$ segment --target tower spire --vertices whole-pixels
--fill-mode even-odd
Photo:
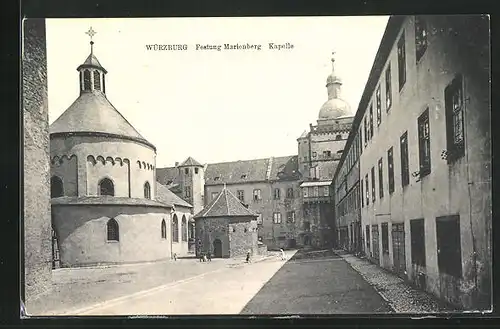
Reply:
[[[91,26],[87,32],[85,32],[88,36],[89,34],[90,39],[91,51],[91,56],[93,53],[93,45],[94,43],[92,39],[93,37],[97,32],[93,30],[93,29]]]
[[[335,69],[334,65],[335,59],[335,53],[337,52],[333,51],[332,54],[331,62],[332,64],[332,73],[334,73]]]

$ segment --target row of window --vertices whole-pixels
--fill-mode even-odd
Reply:
[[[373,103],[370,103],[368,112],[363,119],[359,132],[356,136],[344,163],[346,167],[341,168],[339,177],[343,177],[354,165],[361,154],[363,150],[363,141],[365,149],[368,145],[368,142],[373,138],[374,132],[374,114]],[[427,25],[425,20],[420,16],[415,16],[415,33],[416,59],[417,63],[426,51],[428,43],[427,38]],[[402,34],[397,44],[397,63],[398,73],[399,91],[401,91],[406,81],[406,53],[405,30],[403,30]],[[391,63],[388,64],[385,71],[385,109],[387,113],[391,107],[392,101]],[[380,83],[375,92],[375,111],[377,128],[382,124],[382,92]]]
[[[436,217],[436,233],[438,264],[439,271],[458,278],[462,277],[462,264],[461,249],[460,226],[460,219],[459,215]],[[424,219],[412,219],[410,223],[411,247],[411,263],[422,267],[426,267],[426,248],[425,239],[426,235]],[[392,227],[393,255],[396,257],[398,253],[404,254],[404,223],[393,223]],[[373,244],[373,257],[379,260],[378,243],[378,224],[371,225],[371,239],[370,236],[370,225],[366,225],[365,237],[367,252],[369,254],[370,246],[370,240]],[[382,253],[389,254],[389,236],[388,223],[381,223],[382,235]],[[396,233],[401,233],[399,238],[396,237]],[[400,262],[406,262],[403,258]],[[403,248],[403,250],[396,250],[399,248]]]
[[[257,202],[262,200],[261,189],[254,189],[253,192],[253,202]],[[273,191],[273,199],[276,200],[280,200],[281,198],[281,189],[276,187]],[[291,199],[295,198],[294,189],[292,188],[287,188],[286,193],[286,197],[287,199]],[[245,191],[243,190],[237,190],[237,197],[240,201],[244,203],[245,201]],[[211,197],[213,201],[217,196],[218,196],[219,192],[212,192]],[[188,191],[186,191],[187,195]]]
[[[91,81],[93,75],[94,90],[101,90],[101,72],[97,70],[93,70],[92,74],[91,71],[87,69],[86,69],[81,73],[83,76],[83,87],[82,89],[86,91],[90,91],[92,90],[91,85]],[[103,72],[102,77],[102,91],[105,92],[105,75]]]
[[[425,20],[419,16],[415,16],[415,46],[417,64],[426,51],[428,43],[427,38],[427,25]],[[406,56],[406,51],[405,30],[403,30],[397,45],[397,59],[398,79],[399,91],[401,91],[406,82],[406,67],[407,63]],[[373,138],[374,132],[374,107],[373,103],[370,103],[368,113],[365,115],[362,126],[358,134],[364,136],[364,146],[367,147],[368,142]],[[388,63],[385,72],[385,109],[387,113],[392,105],[392,93],[391,70],[391,63]],[[375,111],[377,128],[382,122],[382,114],[381,83],[375,91]],[[357,142],[361,143],[361,139]]]
[[[282,214],[279,212],[274,212],[273,215],[273,224],[282,224]],[[290,211],[286,213],[287,218],[286,221],[288,223],[295,223],[296,219],[295,215],[295,211]]]
[[[102,178],[98,183],[98,195],[103,196],[114,196],[115,194],[114,184],[112,180],[108,178]],[[53,198],[60,197],[64,196],[64,189],[63,182],[61,178],[57,176],[51,176],[51,197]],[[144,191],[144,198],[151,199],[151,187],[149,182],[145,182],[143,187]]]
[[[190,171],[190,168],[184,168],[184,173],[185,175],[189,175]],[[199,168],[197,167],[194,168],[194,173],[197,174],[198,174],[199,170]]]
[[[330,194],[330,187],[328,186],[309,186],[311,187],[306,187],[302,188],[304,198],[313,197],[328,197]]]
[[[349,213],[355,213],[358,208],[360,208],[360,202],[361,196],[359,186],[355,186],[357,187],[353,188],[352,192],[347,195],[337,206],[337,216],[341,216],[345,215]]]
[[[119,225],[117,221],[112,217],[107,223],[107,241],[119,241]],[[178,220],[175,214],[171,224],[172,232],[172,242],[179,242],[179,233]],[[184,216],[182,219],[182,241],[186,242],[188,241],[188,237],[187,222]],[[161,223],[161,239],[167,239],[166,223],[164,218]]]
[[[463,119],[464,115],[463,98],[463,83],[462,78],[459,74],[445,89],[445,110],[447,150],[442,153],[442,157],[447,159],[448,163],[451,163],[464,155],[464,124]],[[429,117],[429,107],[417,119],[418,148],[419,154],[419,171],[412,173],[413,177],[418,177],[419,180],[431,173],[431,141]],[[408,133],[406,130],[400,138],[401,183],[403,188],[409,184],[410,178],[409,162],[408,139]],[[387,152],[388,174],[388,183],[389,193],[394,193],[394,165],[393,148],[391,147]],[[378,161],[379,198],[382,199],[384,195],[383,182],[383,160],[381,157]],[[371,167],[371,201],[375,202],[376,198],[375,183],[375,167]],[[366,197],[366,206],[370,203],[368,174],[365,175]],[[360,184],[363,185],[362,179]]]

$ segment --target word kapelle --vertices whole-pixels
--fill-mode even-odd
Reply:
[[[269,49],[274,50],[281,50],[286,49],[284,50],[289,50],[294,48],[294,45],[288,42],[284,44],[281,44],[269,43]]]

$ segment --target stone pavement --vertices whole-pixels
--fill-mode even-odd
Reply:
[[[175,282],[123,298],[106,302],[86,310],[81,310],[66,315],[124,315],[128,316],[189,315],[209,315],[238,314],[248,302],[262,287],[286,262],[277,257],[269,257],[265,259],[255,259],[251,264],[241,263],[237,266],[227,267],[191,278]],[[286,253],[290,258],[296,251],[290,251]]]
[[[395,313],[406,313],[419,314],[460,312],[439,301],[428,293],[414,288],[409,285],[401,278],[376,265],[365,259],[359,258],[342,250],[334,250],[335,253],[341,257],[370,284],[374,287],[384,300],[388,302]]]
[[[26,305],[27,314],[32,316],[61,315],[72,313],[77,310],[84,310],[100,303],[119,298],[123,298],[159,287],[196,277],[226,268],[245,266],[244,256],[232,259],[214,259],[210,262],[201,262],[197,259],[179,259],[175,261],[171,260],[149,263],[101,266],[82,268],[66,268],[53,270],[53,288],[51,292],[42,296]],[[254,257],[253,262],[259,262],[270,258],[277,257],[277,253],[269,252],[266,257],[258,256]]]
[[[365,281],[360,275],[330,249],[313,251],[299,250],[263,287],[242,310],[242,314],[281,315],[339,314],[362,314],[385,313],[391,312],[391,308],[370,284]]]

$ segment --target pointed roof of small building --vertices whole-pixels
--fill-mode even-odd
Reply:
[[[201,164],[193,158],[192,157],[188,157],[183,163],[178,166],[180,167],[191,166],[195,166],[202,167],[204,166]]]
[[[237,197],[235,196],[224,186],[223,190],[219,194],[214,200],[201,211],[193,217],[196,218],[221,217],[258,217],[258,215],[251,210],[245,207]]]

